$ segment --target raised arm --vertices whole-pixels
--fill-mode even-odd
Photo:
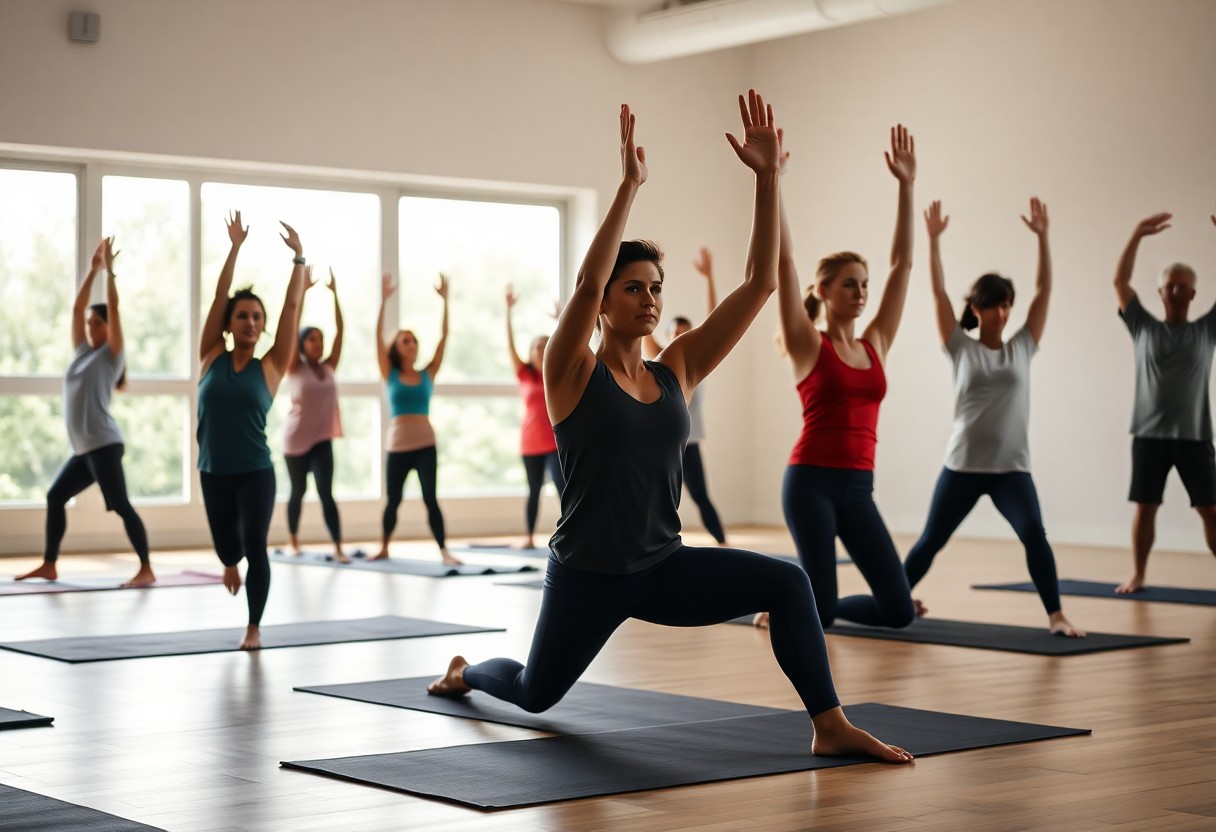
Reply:
[[[442,364],[449,330],[449,280],[447,276],[441,273],[439,277],[439,284],[434,288],[442,299],[443,304],[440,337],[431,361],[426,369],[433,382]]]
[[[104,239],[97,247],[92,256],[89,270],[78,288],[73,308],[71,327],[72,346],[74,350],[87,341],[85,317],[97,273],[104,265],[104,250],[106,242]]]
[[[779,180],[782,151],[771,105],[766,105],[761,96],[751,89],[747,98],[739,95],[739,106],[744,129],[743,145],[730,133],[726,137],[739,158],[755,175],[753,221],[743,283],[729,294],[707,317],[703,323],[673,341],[659,359],[676,371],[688,395],[721,362],[741,338],[767,300],[776,289],[780,240],[780,201]]]
[[[306,268],[304,264],[303,248],[297,232],[285,222],[280,222],[286,232],[280,236],[293,253],[293,265],[273,343],[266,357],[281,376],[286,371],[299,350],[298,335],[299,320],[305,283]]]
[[[288,363],[287,373],[290,374],[297,370],[302,358],[297,339],[297,349],[293,350]],[[318,280],[313,277],[313,273],[312,266],[305,266],[304,295],[317,284]],[[297,309],[296,324],[296,329],[298,334],[304,306],[302,301]]]
[[[792,366],[795,377],[800,380],[812,370],[818,358],[822,337],[807,312],[802,300],[799,277],[793,255],[792,235],[782,196],[779,207],[780,235],[778,270],[778,300],[781,341]],[[785,149],[784,133],[780,129],[778,133],[782,148],[781,157],[781,170],[784,175],[790,154]]]
[[[555,423],[562,421],[573,409],[594,366],[595,359],[589,345],[606,286],[611,276],[633,201],[648,175],[644,149],[635,144],[635,118],[626,104],[620,108],[620,130],[622,165],[622,179],[606,215],[594,237],[577,275],[574,288],[546,348],[543,363],[544,384],[550,418]]]
[[[913,188],[916,172],[914,139],[903,125],[898,125],[891,130],[891,152],[884,155],[888,168],[899,183],[897,218],[891,253],[889,276],[875,318],[866,329],[864,337],[872,344],[883,362],[897,332],[905,303],[912,261],[914,235],[913,226],[914,207],[913,202]]]
[[[1036,277],[1035,292],[1028,310],[1026,326],[1036,345],[1040,344],[1046,321],[1048,308],[1052,287],[1052,267],[1048,237],[1049,224],[1047,206],[1036,197],[1031,199],[1030,208],[1030,217],[1022,216],[1021,218],[1028,228],[1035,233],[1038,243],[1038,267]]]
[[[125,344],[119,309],[118,294],[115,280],[114,261],[119,252],[113,249],[114,237],[109,237],[103,241],[103,254],[107,271],[106,294],[108,329],[108,345],[113,355],[118,356],[122,354]]]
[[[334,308],[335,330],[330,349],[330,353],[325,362],[332,372],[336,372],[341,357],[344,339],[344,323],[336,286],[336,278],[331,267],[330,269],[329,288],[333,297]]]
[[[700,247],[698,259],[693,263],[694,267],[706,280],[707,302],[707,314],[712,313],[718,304],[711,251],[706,247]]]
[[[930,275],[938,330],[942,345],[946,344],[957,325],[946,288],[940,249],[940,236],[948,226],[949,217],[942,214],[940,201],[933,201],[924,214],[929,238],[930,250]]]
[[[377,319],[375,338],[376,342],[378,364],[382,381],[387,381],[392,370],[388,352],[389,345],[386,341],[384,331],[384,319],[388,299],[395,292],[396,287],[391,274],[386,273],[382,274],[382,298]]]
[[[199,354],[200,360],[205,366],[224,349],[224,314],[227,304],[239,251],[248,234],[249,228],[241,226],[241,212],[237,211],[226,220],[227,229],[230,240],[230,249],[217,283],[214,297],[200,334]]]
[[[1125,310],[1135,296],[1135,291],[1131,286],[1134,267],[1140,241],[1146,236],[1154,235],[1170,227],[1171,213],[1163,212],[1147,217],[1138,223],[1118,262],[1114,282],[1115,290],[1121,311]]]
[[[506,322],[508,353],[511,360],[513,369],[517,376],[525,363],[519,356],[515,343],[515,337],[512,320],[512,311],[519,298],[513,291],[512,284],[507,284],[505,296],[506,310]]]

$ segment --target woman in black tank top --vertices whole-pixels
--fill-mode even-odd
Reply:
[[[427,688],[434,695],[459,696],[476,689],[535,713],[548,709],[567,693],[619,625],[629,618],[671,626],[703,626],[769,610],[772,649],[800,696],[814,724],[813,754],[867,754],[892,762],[908,762],[912,756],[849,724],[834,691],[824,638],[806,574],[795,564],[741,550],[683,546],[677,510],[681,489],[681,458],[689,427],[686,402],[698,384],[726,357],[776,288],[779,241],[779,172],[782,150],[771,110],[754,91],[739,100],[746,140],[727,137],[736,154],[756,175],[754,216],[745,279],[700,325],[673,340],[653,362],[642,360],[642,340],[657,328],[662,307],[662,253],[645,241],[620,242],[634,197],[648,176],[644,150],[634,143],[635,119],[626,105],[620,111],[623,177],[607,215],[591,245],[544,358],[546,400],[567,482],[562,495],[562,516],[553,538],[541,609],[527,665],[503,657],[471,665],[460,655],[452,659],[446,674]],[[594,328],[603,336],[595,353],[587,347]]]

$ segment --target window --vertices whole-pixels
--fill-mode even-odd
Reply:
[[[0,399],[0,503],[42,503],[59,468],[71,453],[63,420],[61,397],[57,395],[2,395]]]

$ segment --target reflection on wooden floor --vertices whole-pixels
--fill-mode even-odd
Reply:
[[[532,732],[293,692],[291,687],[438,673],[455,651],[475,660],[500,654],[525,658],[540,594],[498,586],[501,576],[439,579],[276,565],[265,624],[392,614],[509,628],[503,633],[98,663],[75,666],[0,650],[0,705],[55,716],[55,727],[0,732],[0,782],[179,832],[313,830],[797,830],[1216,829],[1216,608],[1064,598],[1066,613],[1080,626],[1102,631],[1190,637],[1191,644],[1062,658],[830,637],[836,684],[845,702],[871,701],[1014,720],[1093,728],[1093,736],[927,758],[910,767],[861,766],[587,800],[492,814],[280,769],[279,761],[386,752],[537,736]],[[798,700],[774,662],[764,633],[735,625],[676,631],[631,621],[618,632],[584,678],[591,681],[794,709]],[[104,592],[0,598],[3,640],[233,626],[244,623],[244,598],[232,599],[218,586],[143,592]],[[1034,594],[971,591],[972,582],[1024,579],[1025,563],[1017,543],[957,540],[943,552],[916,594],[941,617],[1045,626],[1046,618]],[[1060,576],[1116,581],[1126,577],[1131,557],[1126,551],[1056,546]],[[1152,556],[1150,580],[1177,586],[1216,587],[1216,560],[1207,555],[1160,552]],[[62,577],[134,572],[132,556],[69,556],[59,564]],[[732,545],[770,551],[792,551],[785,530],[749,529],[732,533]],[[162,570],[219,569],[209,552],[154,554]],[[842,592],[864,587],[853,566],[839,566]],[[13,575],[36,564],[30,558],[8,558],[0,568]],[[434,545],[401,544],[401,555],[432,557]]]

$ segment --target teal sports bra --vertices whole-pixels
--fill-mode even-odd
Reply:
[[[390,412],[393,417],[408,415],[429,415],[429,405],[433,390],[433,383],[428,371],[420,372],[421,380],[418,385],[407,385],[400,382],[399,372],[394,369],[389,376],[387,387]]]

